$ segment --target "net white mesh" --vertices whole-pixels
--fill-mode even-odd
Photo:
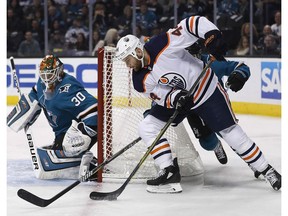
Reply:
[[[105,47],[104,51],[103,70],[103,83],[99,83],[98,88],[103,88],[103,96],[104,102],[103,106],[104,116],[104,120],[102,125],[98,125],[98,127],[103,127],[103,141],[98,140],[99,144],[103,143],[103,154],[104,160],[106,159],[134,140],[139,137],[138,132],[138,126],[143,117],[143,112],[151,107],[151,100],[134,90],[133,86],[131,73],[123,62],[114,60],[113,58],[114,52],[114,48],[109,47]],[[167,138],[171,146],[173,157],[177,156],[181,174],[183,176],[197,175],[203,172],[203,165],[200,157],[198,153],[195,149],[182,122],[176,127],[170,126],[163,136]],[[110,178],[127,178],[148,149],[142,140],[134,146],[106,166],[103,171],[103,180]],[[145,179],[153,177],[157,175],[158,171],[151,156],[149,156],[135,175],[134,178],[141,179]]]

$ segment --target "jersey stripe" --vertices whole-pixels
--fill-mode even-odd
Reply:
[[[94,104],[89,107],[80,113],[78,114],[77,119],[83,120],[85,117],[92,113],[97,113],[97,104],[98,103]]]
[[[201,18],[198,16],[192,16],[187,18],[186,19],[186,29],[187,29],[189,33],[198,38],[199,38],[198,31],[199,19]]]
[[[209,67],[208,70],[207,70],[205,75],[201,82],[200,81],[199,88],[198,87],[197,92],[195,92],[193,99],[195,102],[199,99],[198,96],[199,96],[201,91],[202,91],[203,87],[206,82],[206,80],[207,80],[210,75],[211,77],[211,70]]]
[[[190,19],[189,28],[191,33],[192,31],[193,33],[193,29],[194,19],[195,18],[193,15]]]

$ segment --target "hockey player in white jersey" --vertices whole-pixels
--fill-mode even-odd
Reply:
[[[52,145],[42,146],[37,148],[34,169],[36,177],[42,179],[52,179],[57,178],[76,179],[86,174],[92,161],[96,159],[89,150],[97,142],[97,99],[87,92],[82,85],[72,76],[64,72],[64,65],[58,57],[54,55],[47,55],[42,59],[39,69],[39,77],[38,81],[29,94],[22,94],[20,100],[17,105],[7,117],[7,125],[17,132],[33,124],[42,110],[44,113],[49,124],[53,130],[55,137]],[[47,142],[44,137],[42,142]]]
[[[175,124],[181,121],[188,115],[191,110],[201,117],[211,130],[220,134],[225,141],[248,164],[256,170],[262,173],[275,191],[281,189],[281,175],[268,163],[260,149],[246,134],[238,124],[234,114],[230,105],[229,97],[218,81],[218,79],[211,68],[208,68],[204,76],[199,82],[191,97],[187,97],[187,92],[192,86],[205,66],[204,62],[190,55],[185,48],[196,42],[200,38],[205,39],[205,45],[209,53],[214,56],[217,60],[224,60],[224,56],[226,51],[224,42],[221,37],[221,33],[216,26],[204,17],[192,16],[181,21],[175,29],[170,29],[166,32],[152,38],[144,45],[134,35],[128,35],[121,38],[118,42],[116,48],[116,58],[125,62],[127,66],[133,70],[132,76],[134,88],[153,100],[156,104],[151,110],[147,117],[139,124],[139,135],[149,147],[166,123],[167,117],[172,115],[175,109],[178,109],[179,114],[175,120]],[[163,187],[167,189],[167,192],[174,193],[183,191],[180,184],[181,178],[176,157],[173,161],[169,142],[166,138],[162,138],[151,151],[151,155],[160,170],[158,177],[147,181],[147,190],[151,192],[163,191]],[[168,107],[171,111],[167,112]]]

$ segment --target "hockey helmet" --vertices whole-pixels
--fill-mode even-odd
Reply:
[[[46,86],[49,85],[53,84],[56,81],[61,81],[61,74],[63,70],[63,64],[60,60],[59,58],[54,55],[46,55],[42,60],[40,64],[39,75],[41,79],[45,84]]]
[[[136,54],[136,48],[140,48],[142,51],[143,53],[143,46],[144,46],[136,36],[132,35],[126,35],[119,40],[116,47],[115,59],[124,61],[123,60],[129,55],[133,55],[132,56],[139,60],[141,60]]]

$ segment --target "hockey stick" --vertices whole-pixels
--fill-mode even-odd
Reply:
[[[50,199],[44,199],[37,196],[23,189],[19,189],[17,193],[19,197],[37,206],[41,207],[45,207],[49,205],[72,189],[82,182],[85,181],[99,170],[112,161],[119,156],[132,147],[142,139],[139,137],[120,150],[112,156],[87,173],[72,184],[61,191]]]
[[[24,131],[25,132],[28,144],[31,156],[32,166],[33,164],[33,170],[36,171],[39,169],[39,166],[37,157],[35,151],[33,138],[31,129],[30,128],[29,124],[25,126]],[[19,97],[20,99],[22,94],[21,91],[19,81],[16,71],[16,69],[13,56],[12,56],[9,58],[12,70],[13,77],[14,81],[17,91],[19,93]]]
[[[17,92],[18,92],[20,96],[20,98],[22,94],[20,88],[18,77],[16,73],[16,69],[13,56],[12,56],[8,59],[10,59],[10,62],[12,70],[13,78],[15,83],[16,89],[17,87]]]
[[[146,159],[157,143],[166,131],[170,125],[175,119],[178,115],[179,111],[176,109],[172,116],[169,119],[165,125],[160,131],[158,135],[148,149],[134,169],[126,180],[122,185],[121,187],[114,191],[110,192],[100,192],[94,191],[90,193],[90,198],[94,200],[116,200],[118,196],[122,193],[128,184],[135,174],[139,169]],[[196,88],[200,80],[204,75],[206,71],[210,66],[214,59],[211,59],[204,68],[193,85],[190,89],[187,94],[187,96],[191,96],[192,93]]]

